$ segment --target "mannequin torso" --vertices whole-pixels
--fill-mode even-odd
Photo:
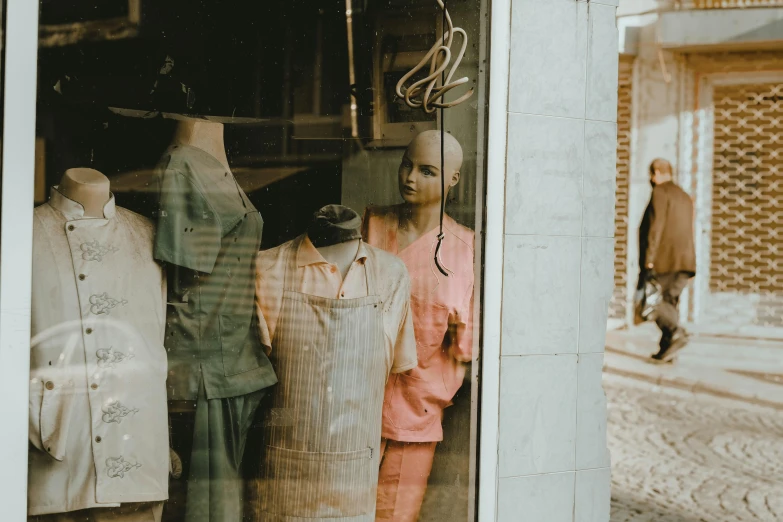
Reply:
[[[437,206],[427,205],[412,205],[404,204],[399,215],[399,222],[397,238],[398,251],[401,251],[417,240],[439,226],[439,214],[440,210]]]
[[[339,270],[344,280],[357,254],[360,241],[359,239],[349,241],[327,246],[317,247],[318,251],[328,263],[335,265]]]
[[[34,209],[31,305],[30,382],[50,382],[49,388],[31,386],[29,439],[34,449],[29,450],[28,512],[30,516],[106,508],[114,504],[161,502],[168,497],[168,424],[166,398],[166,352],[163,345],[166,282],[160,266],[153,260],[153,225],[148,219],[116,205],[107,177],[91,168],[69,169],[46,203]],[[90,385],[100,379],[100,395],[96,395]],[[125,473],[128,480],[103,479]],[[85,444],[85,440],[97,440],[100,444]],[[134,419],[119,423],[126,414]]]
[[[108,178],[97,170],[86,168],[73,168],[66,171],[58,187],[58,191],[67,198],[82,205],[84,209],[84,217],[99,218],[104,218],[104,207],[110,198],[110,182]]]

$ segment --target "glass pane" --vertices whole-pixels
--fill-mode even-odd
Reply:
[[[467,521],[475,517],[479,330],[484,161],[485,5],[479,0],[450,1],[445,14],[438,2],[356,0],[267,2],[171,1],[152,4],[135,0],[93,3],[41,1],[38,97],[30,399],[29,514],[44,520],[280,521],[305,519]],[[444,36],[446,49],[427,56]]]

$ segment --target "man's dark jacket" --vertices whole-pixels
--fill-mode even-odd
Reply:
[[[672,182],[666,182],[655,186],[640,227],[639,241],[640,269],[644,270],[649,262],[654,263],[654,271],[659,274],[678,272],[686,272],[692,277],[696,271],[694,237],[693,231],[694,223],[693,203],[690,197],[678,186]]]

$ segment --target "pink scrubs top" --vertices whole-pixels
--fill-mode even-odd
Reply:
[[[439,273],[433,261],[438,229],[432,230],[398,252],[397,236],[400,206],[369,208],[364,217],[363,236],[367,243],[399,256],[407,267],[411,281],[411,303],[419,366],[405,373],[392,375],[386,385],[383,409],[382,437],[398,441],[413,442],[430,442],[443,440],[442,423],[443,410],[452,404],[451,400],[464,381],[467,362],[472,360],[473,337],[472,329],[474,269],[474,232],[460,225],[447,215],[444,219],[444,239],[441,249],[442,262],[452,272],[448,278]]]

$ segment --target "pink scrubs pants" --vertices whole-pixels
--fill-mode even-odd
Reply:
[[[419,513],[427,487],[428,478],[432,467],[437,442],[401,442],[382,438],[381,445],[381,458],[376,509],[376,522],[417,522]]]

